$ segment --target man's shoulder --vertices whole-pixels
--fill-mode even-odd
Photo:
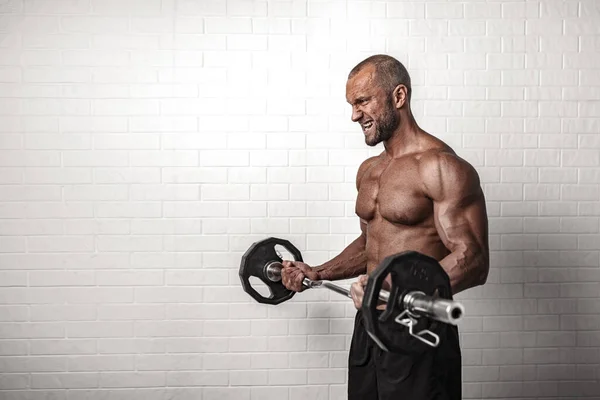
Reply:
[[[476,170],[469,162],[457,155],[455,151],[448,146],[437,146],[420,153],[418,159],[419,171],[425,190],[433,196],[440,195],[444,193],[455,192],[455,193],[477,191],[480,187],[480,183],[479,176]]]
[[[365,173],[381,158],[382,154],[380,154],[373,156],[369,157],[362,162],[358,168],[356,178],[356,184],[358,190],[358,188],[361,180]]]
[[[420,168],[431,169],[435,169],[446,165],[451,168],[459,168],[467,162],[459,157],[453,149],[448,146],[441,145],[439,146],[435,146],[422,151],[416,155],[417,160]]]
[[[359,167],[359,171],[367,169],[380,159],[381,159],[383,153],[380,153],[380,154],[372,156],[369,157],[362,162]]]

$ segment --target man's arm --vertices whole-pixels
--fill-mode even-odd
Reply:
[[[420,170],[424,185],[424,190],[433,202],[435,226],[444,244],[452,252],[439,262],[449,276],[454,295],[474,286],[482,285],[486,282],[489,268],[488,223],[484,194],[481,188],[478,174],[471,165],[454,154],[439,152],[422,157]]]

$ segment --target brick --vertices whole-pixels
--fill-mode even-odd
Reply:
[[[54,34],[50,35],[39,34],[30,32],[22,32],[21,39],[23,48],[28,49],[85,49],[89,48],[89,36],[84,33]]]
[[[96,278],[97,284],[101,286],[154,286],[163,284],[163,274],[158,271],[97,271]]]
[[[126,234],[131,232],[129,222],[124,220],[110,220],[96,221],[89,219],[72,219],[64,223],[64,232],[67,234]]]
[[[28,374],[7,374],[0,378],[0,387],[7,390],[26,389],[29,387],[29,378]]]
[[[511,183],[520,182],[537,182],[538,178],[538,169],[529,167],[502,167],[500,170],[501,181],[506,183],[513,182]]]
[[[581,202],[579,205],[579,215],[587,215],[596,216],[600,215],[600,208],[598,204],[599,203],[589,202]]]
[[[174,201],[197,200],[199,199],[200,187],[194,184],[183,184],[177,183],[175,184],[154,185],[148,184],[132,185],[129,194],[131,200],[140,201],[154,201],[159,200]]]
[[[26,32],[47,34],[58,33],[59,31],[59,17],[52,15],[32,15],[32,14],[21,16],[12,15],[8,14],[4,19],[3,24],[8,28],[19,28]]]
[[[121,3],[115,0],[100,1],[96,0],[92,0],[91,5],[93,14],[107,15],[122,14],[120,13],[148,16],[156,15],[160,13],[161,9],[161,2],[157,0],[152,0],[147,2],[136,0],[128,2],[126,6],[120,7]]]
[[[486,198],[489,200],[503,200],[514,201],[523,200],[523,189],[522,185],[514,184],[486,184],[485,188]]]
[[[585,184],[576,185],[574,184],[566,184],[561,187],[563,200],[597,200],[599,196],[599,189],[597,185]]]
[[[0,370],[4,373],[40,372],[66,372],[67,360],[63,357],[31,357],[27,358],[21,357],[6,357],[0,365]]]
[[[252,220],[248,218],[236,218],[232,219],[218,218],[212,218],[208,220],[203,221],[201,232],[205,234],[219,234],[223,233],[238,234],[243,234],[250,233],[251,229],[251,220],[254,225],[254,221],[260,221],[259,224],[264,220],[259,219],[257,220]],[[268,222],[266,223],[274,226],[274,223]]]
[[[94,241],[92,237],[68,236],[58,236],[54,237],[32,237],[28,238],[27,248],[31,252],[90,252],[94,247]]]
[[[277,217],[277,214],[271,215],[270,210],[268,215],[268,206],[266,202],[260,201],[253,201],[251,202],[239,202],[233,203],[229,205],[229,215],[232,217],[266,217],[267,215]],[[269,206],[274,210],[280,209],[276,203],[275,205]],[[284,212],[281,216],[288,216]],[[221,215],[222,217],[227,216],[225,215]],[[291,206],[293,208],[295,207]]]
[[[560,185],[544,184],[529,184],[525,183],[524,186],[524,198],[526,201],[541,200],[560,200]]]
[[[0,321],[5,322],[27,322],[29,319],[28,311],[26,307],[27,306],[11,305],[7,306],[0,306]],[[10,284],[2,286],[11,286]],[[3,275],[5,276],[8,274],[4,273]]]
[[[198,152],[190,150],[133,150],[128,152],[129,156],[129,165],[136,167],[182,167],[197,166],[199,163],[199,156]],[[98,165],[102,167],[106,165]]]
[[[49,66],[32,66],[23,68],[23,72],[22,76],[24,82],[41,83],[80,83],[89,82],[92,76],[88,67],[69,67],[57,69]],[[11,82],[18,76],[10,73],[10,69],[0,70],[0,82]]]
[[[538,274],[536,270],[531,268],[516,269],[512,268],[505,269],[501,269],[499,281],[501,283],[519,283],[538,282]],[[532,304],[531,302],[518,300],[512,301],[509,300],[501,303],[502,314],[510,315],[514,314],[529,313],[533,309],[535,309],[535,303]]]
[[[265,34],[290,34],[292,29],[291,19],[287,18],[270,18],[256,17],[252,19],[252,33]]]
[[[495,218],[491,217],[489,220],[489,232],[493,234],[504,233],[518,233],[522,232],[522,218]]]
[[[156,202],[105,202],[97,205],[95,208],[97,216],[107,218],[139,217],[160,217],[162,214],[160,204]]]
[[[94,273],[87,271],[35,271],[29,273],[29,286],[86,286],[95,285]]]
[[[219,34],[221,33],[232,34],[252,33],[252,22],[250,18],[244,17],[230,17],[226,18],[216,17],[205,18],[205,32],[211,34]]]
[[[32,374],[31,379],[31,389],[63,389],[67,388],[71,389],[88,388],[94,388],[98,386],[98,374],[94,373],[64,373],[60,374]]]
[[[283,369],[279,370],[269,370],[268,383],[270,386],[291,385],[307,385],[307,372],[298,372],[298,370],[290,370]]]
[[[228,384],[229,374],[225,371],[173,371],[167,373],[167,386],[225,386]]]
[[[127,388],[150,387],[160,387],[166,385],[166,376],[164,372],[106,372],[101,374],[100,373],[99,384],[101,387],[112,388]]]
[[[434,36],[446,34],[450,32],[452,35],[453,31],[450,27],[454,26],[447,21],[439,20],[420,20],[409,20],[409,36]],[[468,27],[463,27],[461,34],[464,34],[472,25]],[[415,8],[414,12],[419,12],[421,11]]]
[[[581,250],[591,249],[592,250],[599,249],[600,245],[598,245],[598,239],[600,235],[592,234],[588,234],[584,235],[579,235],[577,239],[578,244],[578,248]]]

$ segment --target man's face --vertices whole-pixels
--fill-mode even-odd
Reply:
[[[370,146],[374,146],[383,141],[389,140],[393,134],[399,123],[399,116],[393,102],[392,93],[386,93],[376,81],[375,69],[371,66],[367,66],[347,81],[346,90],[346,97],[348,102],[352,107],[352,121],[359,123],[365,136],[365,143]]]

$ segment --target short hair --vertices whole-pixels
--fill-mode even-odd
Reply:
[[[376,79],[378,83],[385,91],[390,92],[397,86],[402,83],[407,89],[408,102],[410,102],[412,88],[411,87],[411,79],[407,70],[403,64],[395,58],[388,55],[378,54],[369,57],[357,64],[350,72],[347,79],[351,78],[367,66],[372,65],[375,67],[376,75]]]

